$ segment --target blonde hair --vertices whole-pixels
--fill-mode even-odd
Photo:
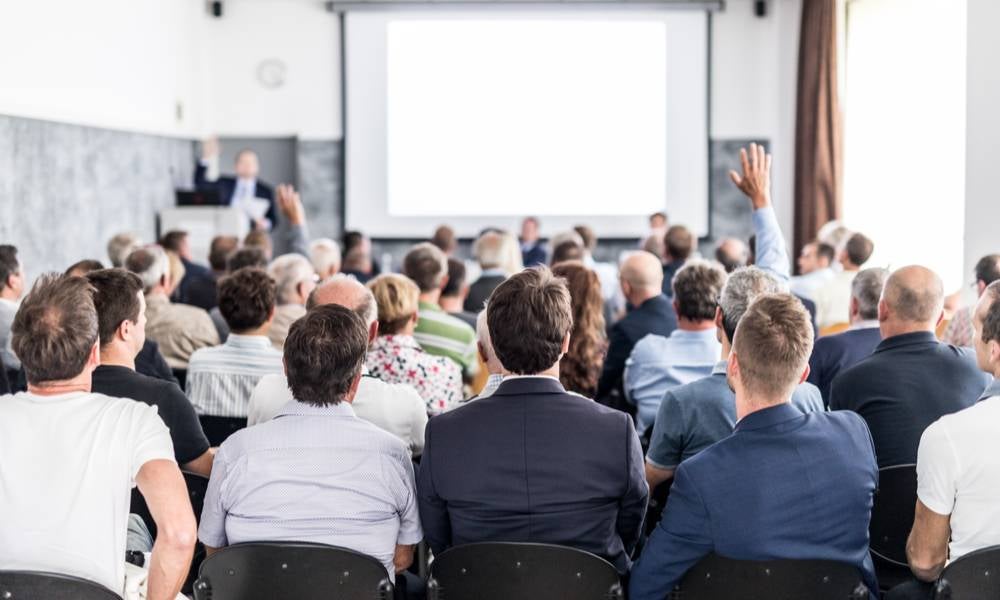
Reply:
[[[372,292],[378,307],[378,318],[380,326],[380,334],[390,335],[398,333],[404,329],[407,323],[418,311],[420,290],[416,283],[403,275],[395,274],[383,274],[368,282],[367,287]]]
[[[171,292],[179,286],[186,273],[186,270],[180,257],[176,252],[170,251],[165,251],[169,264],[168,271],[170,288]]]

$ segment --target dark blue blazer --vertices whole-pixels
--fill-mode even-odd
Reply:
[[[179,302],[200,307],[207,311],[217,306],[217,284],[215,276],[210,269],[182,258],[182,262],[185,268],[185,273],[178,287],[177,293]]]
[[[603,399],[616,389],[621,393],[622,380],[625,364],[635,344],[641,339],[650,333],[668,337],[677,327],[676,315],[671,300],[663,294],[650,299],[630,311],[619,321],[612,326],[609,332],[609,344],[596,394],[596,399]]]
[[[842,333],[817,339],[809,361],[810,369],[808,380],[819,388],[825,405],[829,406],[829,395],[833,380],[838,374],[869,356],[881,341],[881,334],[878,326],[859,329],[849,330]]]
[[[880,342],[873,354],[834,378],[830,393],[830,410],[852,410],[863,417],[871,431],[880,468],[915,463],[920,439],[925,429],[940,417],[966,408],[975,403],[991,380],[990,376],[979,370],[972,351],[939,342],[933,332],[916,332],[891,337]]]
[[[417,483],[420,513],[425,539],[436,554],[459,544],[492,541],[533,542],[567,545],[605,557],[625,574],[641,531],[648,495],[641,448],[630,416],[566,391],[558,381],[550,378],[518,378],[504,381],[492,396],[474,400],[450,412],[434,417],[428,421]]]
[[[851,413],[803,413],[787,403],[748,414],[736,426],[733,434],[679,465],[663,518],[655,529],[631,573],[630,600],[662,600],[693,565],[710,553],[738,560],[802,559],[831,560],[856,565],[872,593],[878,590],[869,548],[869,523],[878,474],[871,438],[863,420]]]
[[[673,294],[672,285],[672,280],[676,273],[686,262],[686,260],[681,260],[679,261],[674,261],[664,264],[663,269],[663,277],[662,290],[663,294],[671,298]]]
[[[221,203],[227,206],[231,204],[236,188],[237,178],[230,176],[220,176],[214,181],[208,181],[205,177],[207,168],[200,161],[195,164],[195,187],[200,190],[213,189],[218,191]],[[277,225],[277,219],[273,187],[257,179],[255,183],[255,196],[269,201],[269,207],[265,216],[273,225]]]
[[[542,241],[536,241],[533,245],[526,249],[522,246],[522,261],[525,268],[534,266],[547,264],[548,254],[545,245]]]

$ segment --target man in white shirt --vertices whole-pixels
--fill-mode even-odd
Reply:
[[[792,293],[802,298],[814,300],[817,291],[835,277],[835,272],[832,266],[837,251],[830,245],[819,242],[810,242],[803,247],[797,262],[799,269],[800,275],[790,278],[790,289]]]
[[[91,375],[100,362],[98,320],[89,283],[80,277],[43,276],[21,305],[12,327],[13,345],[27,374],[28,391],[0,398],[0,457],[0,504],[3,508],[3,525],[0,529],[0,569],[56,572],[93,580],[120,594],[124,593],[126,536],[131,486],[138,485],[156,522],[158,533],[150,562],[147,596],[148,600],[174,599],[187,575],[195,541],[195,522],[184,481],[176,462],[169,433],[155,408],[139,402],[91,393]]]
[[[1000,383],[995,378],[976,404],[959,412],[944,416],[929,426],[921,436],[917,461],[918,495],[914,523],[907,544],[908,562],[918,581],[897,586],[887,595],[889,599],[932,598],[933,581],[939,577],[947,562],[979,549],[1000,544]],[[975,351],[979,367],[996,378],[1000,373],[1000,301],[1000,281],[989,285],[977,304],[973,318]]]
[[[819,328],[823,328],[842,323],[847,323],[849,316],[851,293],[851,285],[854,278],[870,257],[874,248],[873,242],[863,234],[855,233],[849,239],[840,253],[839,261],[843,269],[835,274],[824,286],[816,290],[814,299],[817,309],[816,321]]]
[[[352,404],[355,415],[400,438],[409,448],[413,456],[421,455],[424,444],[424,431],[427,421],[426,406],[419,394],[410,386],[387,383],[370,376],[365,370]],[[341,305],[358,313],[368,326],[369,344],[378,334],[377,307],[371,292],[354,278],[341,274],[335,276],[315,289],[308,299],[307,310],[321,305],[334,304]],[[251,396],[248,409],[248,425],[252,426],[270,420],[293,398],[285,376],[276,374],[263,377],[257,385]]]
[[[9,371],[14,372],[20,369],[20,361],[11,348],[11,327],[18,308],[18,302],[23,292],[24,281],[23,270],[17,256],[17,248],[10,245],[0,245],[0,358],[1,366]]]

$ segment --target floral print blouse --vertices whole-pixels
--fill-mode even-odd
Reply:
[[[439,414],[456,406],[463,398],[463,387],[461,370],[458,364],[446,357],[432,355],[424,351],[411,335],[383,335],[377,337],[371,345],[367,354],[366,363],[370,375],[389,383],[411,385],[426,402],[428,415]]]

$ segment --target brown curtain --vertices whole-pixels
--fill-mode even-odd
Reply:
[[[820,227],[828,221],[841,217],[842,135],[837,85],[837,0],[803,0],[799,46],[795,156],[794,251],[798,252],[803,245],[814,239]]]

